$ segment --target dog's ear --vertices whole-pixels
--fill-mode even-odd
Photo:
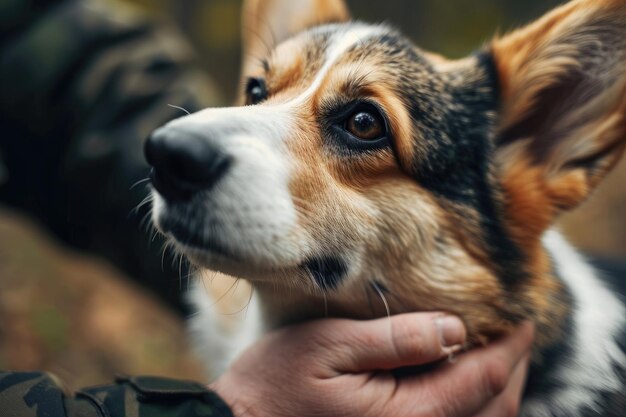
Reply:
[[[502,106],[496,145],[496,160],[507,198],[508,212],[525,232],[538,236],[554,221],[556,215],[581,203],[618,160],[626,145],[626,0],[581,0],[571,2],[555,10],[533,24],[494,41],[491,48],[499,81]]]
[[[348,20],[349,16],[348,10],[343,0],[245,0],[243,7],[243,33],[244,73],[252,61],[265,57],[271,48],[275,47],[278,43],[299,32],[319,24],[341,22]]]

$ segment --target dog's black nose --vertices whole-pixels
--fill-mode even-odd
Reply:
[[[155,131],[147,140],[144,147],[144,153],[147,161],[153,168],[151,175],[152,182],[155,187],[167,200],[184,200],[190,198],[195,192],[209,190],[227,171],[231,163],[231,158],[223,153],[218,147],[197,133],[165,127]]]

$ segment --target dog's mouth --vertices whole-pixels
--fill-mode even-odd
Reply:
[[[226,273],[250,271],[264,275],[273,271],[300,271],[308,275],[311,283],[318,289],[324,291],[331,291],[336,289],[341,285],[348,274],[348,265],[343,257],[339,255],[318,255],[305,258],[306,260],[287,265],[259,265],[241,254],[235,249],[224,243],[217,236],[209,236],[204,232],[204,228],[193,228],[193,221],[184,221],[174,216],[159,216],[158,223],[159,229],[174,242],[180,251],[193,263],[213,269],[217,268]]]
[[[228,190],[218,189],[209,194],[197,194],[188,200],[167,200],[155,191],[153,218],[154,225],[170,240],[176,250],[197,267],[213,270],[252,281],[282,283],[286,285],[300,285],[311,290],[328,292],[338,289],[353,272],[348,263],[350,249],[344,246],[340,248],[325,247],[307,234],[305,229],[295,219],[296,210],[277,197],[266,202],[257,195],[258,201],[236,200]]]
[[[219,255],[221,257],[237,260],[237,257],[234,251],[214,237],[206,236],[202,230],[194,229],[188,225],[172,219],[171,217],[165,217],[159,221],[159,228],[178,245],[189,251],[196,253],[203,252],[203,253]]]

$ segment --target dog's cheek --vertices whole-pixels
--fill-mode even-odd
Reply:
[[[480,343],[509,330],[521,310],[518,306],[507,305],[504,288],[495,275],[484,265],[472,256],[458,239],[458,229],[450,221],[450,217],[426,191],[398,184],[398,187],[382,187],[370,193],[370,198],[377,200],[380,216],[375,227],[377,235],[368,245],[363,260],[367,278],[385,277],[380,283],[386,293],[392,312],[430,310],[448,311],[459,315],[465,320],[473,343]]]

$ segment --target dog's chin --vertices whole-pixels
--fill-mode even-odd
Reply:
[[[217,253],[210,250],[197,248],[181,247],[181,245],[176,245],[180,252],[186,256],[190,263],[202,269],[206,269],[222,273],[227,275],[245,279],[252,281],[259,279],[259,269],[255,269],[245,262],[222,253]]]
[[[195,237],[192,233],[187,232],[164,230],[160,226],[159,228],[172,244],[176,252],[181,254],[187,258],[191,264],[199,268],[220,272],[224,274],[253,281],[273,281],[277,272],[283,272],[298,266],[298,262],[290,263],[281,262],[269,254],[265,255],[261,252],[252,254],[244,249],[231,245],[226,245],[215,239]]]
[[[214,230],[212,235],[192,227],[189,221],[180,216],[176,216],[166,210],[160,210],[153,218],[155,226],[166,236],[177,252],[183,255],[195,266],[201,269],[207,269],[254,282],[281,282],[286,275],[296,281],[302,280],[304,286],[312,286],[320,290],[333,290],[340,286],[347,276],[350,268],[347,262],[348,257],[335,253],[331,255],[318,254],[312,255],[306,253],[298,242],[287,238],[280,239],[274,234],[271,240],[264,239],[259,240],[245,234],[245,229],[238,234],[226,225],[222,225],[220,230]]]

